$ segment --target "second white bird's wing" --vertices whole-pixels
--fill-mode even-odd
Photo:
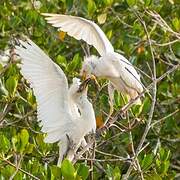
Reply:
[[[117,74],[129,88],[131,88],[135,90],[139,93],[141,93],[143,90],[143,85],[140,79],[140,77],[139,75],[132,64],[123,56],[117,53],[114,53],[112,58],[110,54],[109,60],[111,60],[114,65],[114,66],[116,69]]]
[[[24,42],[19,39],[20,45],[16,46],[15,51],[22,59],[21,70],[22,75],[27,79],[33,89],[37,102],[37,108],[38,120],[41,121],[42,127],[43,132],[47,133],[47,137],[45,139],[46,142],[51,143],[58,141],[68,130],[72,123],[72,117],[69,113],[68,100],[68,83],[65,75],[61,69],[34,43],[29,39]]]
[[[90,45],[93,45],[97,50],[101,56],[107,53],[108,52],[114,52],[114,49],[110,42],[104,33],[98,25],[92,21],[79,17],[67,15],[55,14],[46,13],[42,13],[42,15],[46,16],[45,20],[46,19],[48,23],[52,24],[52,26],[60,28],[61,31],[67,32],[67,34],[77,39],[78,40],[83,40]]]

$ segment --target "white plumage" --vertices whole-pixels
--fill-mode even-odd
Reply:
[[[67,34],[77,39],[78,40],[82,39],[90,45],[94,46],[97,50],[101,56],[100,58],[95,56],[85,57],[81,72],[83,74],[88,74],[86,75],[94,74],[95,76],[108,79],[111,83],[109,87],[109,92],[113,92],[112,87],[127,95],[132,99],[136,98],[143,90],[143,87],[139,75],[131,63],[123,56],[115,52],[114,53],[114,49],[104,33],[97,24],[89,20],[84,19],[84,18],[66,15],[43,13],[48,23],[52,24],[52,26],[57,27],[62,31],[67,32]],[[139,104],[141,103],[140,99],[134,103]],[[110,98],[112,98],[112,93]]]
[[[38,46],[29,39],[28,38],[26,42],[19,40],[20,44],[15,47],[15,51],[20,57],[22,59],[21,70],[22,75],[27,79],[33,89],[37,102],[37,109],[38,119],[41,123],[42,127],[42,131],[47,134],[45,142],[49,143],[53,143],[59,141],[60,148],[59,155],[59,163],[62,161],[63,157],[66,153],[68,148],[68,140],[67,136],[72,140],[75,147],[74,152],[68,155],[68,159],[72,160],[75,153],[81,144],[82,140],[84,143],[84,136],[90,132],[95,131],[96,127],[96,124],[94,112],[92,105],[87,98],[87,91],[85,90],[79,93],[80,80],[76,78],[73,79],[73,83],[69,89],[67,79],[64,73],[59,66],[56,65]]]

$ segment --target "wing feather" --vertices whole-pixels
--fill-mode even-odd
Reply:
[[[143,90],[143,85],[140,79],[140,77],[139,75],[132,64],[123,56],[119,54],[115,53],[117,54],[114,54],[114,58],[111,58],[112,60],[112,63],[116,63],[113,65],[115,65],[118,76],[120,76],[125,84],[129,87],[135,90],[139,93],[141,93]],[[113,62],[113,60],[114,60],[116,61]]]
[[[108,52],[114,52],[114,49],[110,42],[104,33],[97,24],[93,23],[95,22],[79,17],[66,15],[55,14],[43,13],[41,14],[47,17],[44,18],[46,19],[48,23],[52,24],[52,26],[57,27],[62,31],[67,32],[68,35],[73,37],[77,39],[78,40],[82,39],[83,40],[90,45],[93,45],[97,50],[101,56],[107,53]]]
[[[47,133],[47,137],[46,137],[45,141],[51,143],[60,140],[61,137],[65,135],[64,133],[69,129],[72,121],[72,117],[69,112],[68,97],[68,83],[65,75],[61,69],[34,43],[29,39],[25,42],[19,40],[21,45],[16,47],[15,52],[22,58],[21,71],[22,75],[29,81],[30,85],[33,89],[37,102],[37,106],[38,120],[41,121],[42,127],[43,132]]]

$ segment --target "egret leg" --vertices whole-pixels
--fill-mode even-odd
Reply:
[[[74,159],[74,156],[76,152],[75,149],[76,149],[76,145],[71,138],[67,135],[66,134],[68,142],[68,147],[67,154],[66,158],[71,161]]]
[[[67,159],[72,162],[75,156],[75,150],[73,149],[69,149],[67,153]]]
[[[82,140],[84,144],[85,143],[86,143],[85,139],[84,138],[80,140],[76,139],[74,139],[74,142],[67,134],[67,138],[69,143],[68,142],[68,147],[67,156],[66,156],[68,160],[70,160],[72,162],[74,160],[76,152],[77,152],[78,148],[82,145]]]
[[[61,166],[61,163],[64,158],[65,155],[68,149],[68,144],[66,136],[65,138],[60,141],[58,145],[59,145],[59,156],[57,166]]]
[[[87,142],[84,137],[83,140],[82,139],[81,144],[82,148],[85,148],[87,146]],[[89,147],[85,153],[85,157],[87,158],[89,153]]]
[[[81,146],[84,148],[87,144],[86,140],[85,139],[84,137],[81,142]]]
[[[114,110],[114,106],[113,108],[114,102],[114,93],[115,89],[112,83],[110,81],[108,84],[108,90],[109,98],[109,102],[110,108],[108,116],[104,124],[108,123],[107,122],[111,116]]]
[[[114,93],[115,89],[112,83],[110,81],[108,84],[108,90],[109,98],[110,110],[109,115],[111,115],[113,113],[114,109],[113,107],[114,103]]]

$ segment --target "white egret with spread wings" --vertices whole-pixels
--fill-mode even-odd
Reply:
[[[25,40],[27,41],[18,40],[18,45],[15,46],[15,50],[16,54],[20,56],[21,60],[21,72],[23,76],[27,79],[33,89],[37,102],[37,113],[38,119],[41,123],[42,127],[42,132],[46,133],[47,135],[45,139],[45,143],[53,143],[59,141],[60,150],[59,151],[59,157],[58,164],[60,164],[65,154],[67,153],[67,157],[68,159],[72,160],[75,153],[82,143],[85,145],[85,141],[84,136],[91,132],[95,132],[96,126],[95,116],[92,104],[88,101],[87,96],[87,90],[86,86],[89,81],[84,81],[81,85],[79,79],[75,78],[74,77],[72,85],[68,89],[68,82],[66,77],[62,69],[51,60],[36,44],[29,39]],[[74,148],[67,152],[68,148],[69,140],[73,143]]]
[[[113,97],[113,93],[114,89],[116,89],[124,94],[128,95],[129,99],[134,99],[143,91],[143,87],[139,75],[133,66],[125,57],[120,54],[115,52],[112,45],[104,33],[97,24],[92,21],[79,17],[67,15],[56,14],[46,13],[42,13],[47,21],[49,23],[53,26],[58,28],[62,31],[67,32],[68,35],[73,37],[78,40],[83,40],[90,45],[94,46],[100,55],[102,57],[93,56],[85,57],[84,62],[82,66],[81,74],[89,75],[92,74],[98,77],[105,78],[110,81],[108,89],[110,96],[111,107],[112,105]],[[137,99],[135,103],[137,104],[141,104],[141,100]]]

